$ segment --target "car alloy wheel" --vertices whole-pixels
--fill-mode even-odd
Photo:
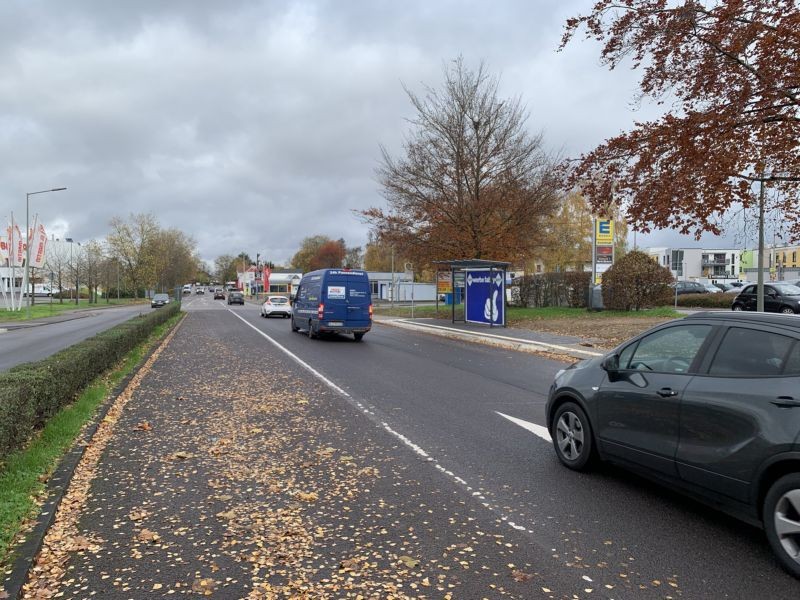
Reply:
[[[794,309],[788,306],[785,306],[780,309],[780,313],[785,314],[795,314],[795,313]]]
[[[738,304],[735,304],[732,308],[733,311],[743,311],[743,309],[742,305]]]
[[[772,548],[784,568],[796,577],[800,577],[800,474],[792,473],[781,478],[771,487],[764,501],[763,522],[766,534]]]
[[[593,447],[591,431],[587,416],[580,406],[572,402],[566,402],[559,407],[554,416],[552,430],[554,447],[559,460],[566,466],[575,470],[582,470],[587,467],[593,454]]]

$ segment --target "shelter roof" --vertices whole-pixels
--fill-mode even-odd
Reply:
[[[435,264],[444,266],[454,270],[463,269],[478,269],[483,268],[506,269],[512,264],[509,262],[478,259],[457,259],[459,260],[437,261],[431,261]]]

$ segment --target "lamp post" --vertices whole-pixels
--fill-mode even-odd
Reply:
[[[29,282],[30,265],[30,244],[31,240],[29,218],[29,199],[31,195],[62,191],[66,190],[66,187],[60,187],[51,189],[32,192],[26,194],[26,234],[28,237],[26,245],[25,279],[27,290]],[[30,319],[30,310],[33,293],[31,290],[26,309],[26,319]]]

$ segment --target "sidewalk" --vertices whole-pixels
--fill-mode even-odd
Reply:
[[[453,323],[447,319],[419,318],[415,319],[379,316],[375,316],[374,321],[381,324],[453,339],[524,352],[554,354],[576,359],[585,359],[603,355],[605,350],[596,347],[578,337],[558,335],[530,330],[507,327],[493,327],[472,323]]]

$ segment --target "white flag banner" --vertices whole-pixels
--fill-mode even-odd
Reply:
[[[43,224],[38,224],[33,237],[31,248],[31,266],[35,268],[43,268],[45,261],[45,256],[47,241],[47,236]]]
[[[0,266],[6,266],[9,261],[10,241],[6,235],[0,235]]]
[[[9,263],[11,267],[18,267],[22,266],[25,252],[25,244],[18,225],[14,224],[9,227],[10,250],[9,248]]]

